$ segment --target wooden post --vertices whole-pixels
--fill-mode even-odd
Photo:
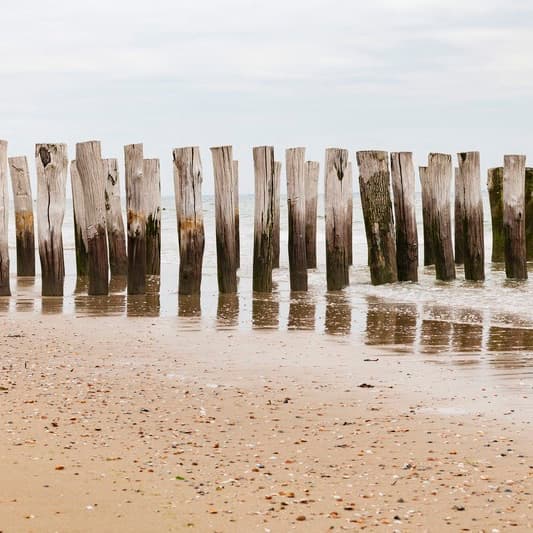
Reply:
[[[232,165],[233,175],[233,179],[234,195],[233,199],[234,205],[234,216],[235,234],[236,264],[237,268],[240,268],[240,231],[239,208],[239,164],[237,160],[234,160]]]
[[[356,156],[359,167],[359,181],[363,214],[368,247],[368,258],[372,285],[396,282],[398,280],[394,223],[390,193],[390,178],[388,164],[388,153],[383,151],[359,151]]]
[[[288,148],[286,152],[287,198],[288,208],[288,248],[291,291],[307,291],[308,286],[307,277],[306,238],[306,219],[305,180],[305,148]]]
[[[146,260],[147,264],[146,271],[146,275],[160,275],[161,255],[161,198],[160,175],[160,164],[159,159],[144,159],[143,166],[143,174],[145,182],[146,192],[146,211],[147,215],[146,232]]]
[[[279,268],[280,264],[280,185],[281,171],[282,167],[281,162],[276,161],[274,164],[274,180],[273,184],[274,192],[273,217],[273,233],[272,237],[273,245],[273,251],[272,268]]]
[[[143,172],[143,144],[139,143],[124,146],[126,191],[128,245],[127,249],[128,261],[128,295],[145,294],[146,288],[146,190]]]
[[[119,179],[119,173],[117,159],[103,159],[104,177],[106,181],[105,188],[106,210],[106,222],[109,251],[109,258],[111,277],[119,277],[126,276],[128,271],[128,262],[124,224],[122,212]]]
[[[348,265],[353,265],[353,176],[352,163],[348,161],[345,186],[343,186],[343,191],[345,198],[346,220],[346,249]]]
[[[85,216],[87,231],[88,255],[88,295],[107,295],[109,275],[106,224],[105,193],[105,180],[101,155],[101,148],[99,140],[76,143],[76,165],[82,185],[84,198]]]
[[[436,279],[444,281],[449,281],[455,279],[455,267],[453,253],[450,206],[451,198],[452,162],[450,154],[430,153],[427,171],[427,177],[430,189],[431,207],[430,216],[431,238],[432,248],[434,255],[436,270]]]
[[[527,167],[525,170],[525,221],[526,229],[525,227],[526,241],[526,257],[528,261],[533,260],[533,168]]]
[[[462,182],[460,176],[460,168],[456,167],[454,170],[454,239],[455,261],[456,264],[464,264],[464,251],[463,218],[462,211],[463,213],[464,192],[462,189]]]
[[[328,147],[325,157],[325,212],[326,234],[326,267],[327,287],[328,291],[340,290],[349,284],[349,269],[346,245],[346,210],[344,206],[345,196],[343,190],[347,185],[348,150]]]
[[[434,265],[435,263],[434,255],[432,247],[431,228],[430,217],[432,210],[430,185],[427,174],[427,167],[421,166],[419,168],[419,175],[421,186],[422,213],[423,217],[423,228],[424,262],[424,266]]]
[[[319,162],[307,161],[305,168],[305,190],[306,212],[306,252],[307,268],[315,269],[317,264],[316,257],[316,235],[317,213],[317,200],[318,190],[319,168]]]
[[[391,171],[395,218],[396,222],[396,261],[399,281],[418,282],[418,239],[415,210],[415,174],[411,152],[391,153]]]
[[[272,281],[274,228],[275,220],[274,214],[276,201],[275,196],[275,175],[280,165],[274,163],[274,150],[272,146],[262,146],[253,148],[255,184],[254,244],[253,257],[253,290],[257,292],[272,292]]]
[[[456,177],[456,187],[459,183],[459,216],[461,222],[465,276],[465,280],[480,281],[485,280],[484,265],[484,242],[483,209],[480,188],[480,157],[479,152],[458,153],[459,168]],[[459,218],[456,213],[455,220]]]
[[[488,176],[487,185],[489,196],[491,214],[492,230],[492,253],[491,262],[504,262],[504,245],[503,222],[503,167],[497,167],[488,169]]]
[[[31,187],[27,159],[24,155],[20,157],[13,157],[8,159],[12,184],[14,203],[16,226],[17,270],[18,277],[35,276],[35,246],[33,205]]]
[[[88,275],[88,250],[87,229],[83,188],[77,167],[76,160],[72,160],[70,165],[71,185],[73,201],[73,212],[74,228],[77,277],[84,277]]]
[[[235,196],[232,146],[212,147],[211,150],[213,163],[215,186],[215,209],[216,231],[217,267],[218,286],[221,293],[237,293],[237,263],[235,226],[236,218],[234,202]]]
[[[67,169],[68,165],[66,144],[36,144],[35,152],[37,180],[37,217],[39,250],[42,278],[42,296],[63,296],[63,288],[65,275],[62,230],[65,209]]]
[[[9,203],[8,188],[7,165],[8,161],[7,154],[7,147],[8,143],[4,140],[0,140],[0,296],[11,296],[10,286],[9,251],[8,239]]]
[[[180,295],[196,295],[200,293],[204,247],[204,232],[201,189],[202,179],[202,169],[199,148],[195,147],[175,148],[173,155],[178,187],[175,191],[179,205],[177,212],[178,216],[178,224],[180,255],[179,278],[179,285],[178,290]]]
[[[504,155],[503,185],[503,220],[505,267],[507,278],[523,280],[528,278],[526,258],[525,217],[525,155]]]

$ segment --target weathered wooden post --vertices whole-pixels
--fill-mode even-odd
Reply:
[[[419,175],[421,186],[422,213],[423,219],[424,261],[424,266],[435,265],[434,255],[432,245],[430,215],[432,210],[431,202],[430,185],[427,175],[427,167],[421,166],[419,168]]]
[[[12,184],[14,203],[16,226],[17,270],[18,277],[35,276],[35,246],[33,205],[31,187],[27,159],[24,155],[19,157],[12,157],[8,159]]]
[[[356,153],[359,170],[359,181],[363,214],[368,247],[368,259],[372,284],[376,285],[395,282],[398,280],[394,223],[391,198],[390,197],[390,180],[387,151],[360,151]]]
[[[257,292],[272,292],[273,245],[274,238],[275,182],[276,167],[274,160],[274,150],[272,146],[253,147],[255,186],[254,238],[253,261],[253,290]]]
[[[85,221],[87,229],[88,257],[88,295],[107,295],[109,291],[108,285],[109,281],[108,256],[106,225],[105,192],[105,181],[101,153],[101,146],[99,141],[89,141],[76,144],[76,165],[83,189],[85,212]]]
[[[9,252],[8,239],[9,203],[8,188],[7,165],[7,141],[0,139],[0,296],[11,296],[10,285]]]
[[[348,161],[346,176],[346,182],[345,187],[343,187],[344,198],[346,213],[346,240],[347,260],[349,266],[353,265],[353,176],[352,163]]]
[[[348,150],[328,147],[325,157],[325,213],[326,235],[326,265],[327,287],[328,291],[340,290],[349,284],[349,270],[346,241],[346,210],[344,206],[344,200],[345,196],[343,190],[346,186],[348,162]]]
[[[105,188],[106,210],[106,223],[108,240],[110,269],[112,277],[119,277],[126,276],[128,271],[128,262],[125,233],[121,202],[119,179],[119,173],[117,159],[103,159],[104,177],[106,181]]]
[[[306,252],[307,268],[316,268],[317,263],[316,258],[316,235],[317,213],[318,180],[319,178],[319,162],[307,161],[305,168],[305,190],[306,212]]]
[[[200,293],[204,247],[204,232],[201,189],[202,179],[202,169],[199,148],[195,147],[174,148],[173,156],[178,187],[176,191],[178,207],[177,211],[180,255],[179,278],[179,284],[178,291],[180,295],[196,295]]]
[[[88,251],[87,228],[85,211],[83,190],[81,180],[77,169],[76,160],[72,160],[70,164],[71,185],[73,202],[73,214],[74,228],[77,278],[88,276]]]
[[[234,160],[232,164],[233,176],[234,198],[233,196],[234,208],[234,216],[235,234],[236,264],[237,268],[240,268],[240,226],[239,203],[239,164],[237,160]]]
[[[525,165],[526,157],[522,155],[504,155],[503,185],[503,221],[505,265],[506,274],[508,278],[523,280],[528,278],[526,256],[525,217]]]
[[[67,170],[68,164],[66,144],[59,143],[57,144],[36,144],[35,152],[37,181],[37,217],[39,250],[42,278],[42,296],[63,296],[64,275],[65,277],[62,229],[65,207]]]
[[[492,230],[492,253],[491,262],[504,262],[504,245],[503,222],[503,167],[497,167],[488,169],[488,176],[487,185],[489,196],[491,214]]]
[[[415,172],[411,152],[391,153],[391,171],[396,233],[396,261],[399,281],[418,281],[418,237],[415,212]]]
[[[127,222],[128,244],[127,250],[128,260],[128,286],[127,291],[129,295],[145,294],[146,288],[146,190],[143,172],[143,143],[124,146],[127,214]]]
[[[306,219],[305,180],[305,148],[288,148],[286,152],[287,201],[288,205],[288,249],[291,291],[307,291],[308,286],[307,277],[306,238]]]
[[[525,221],[526,229],[525,227],[526,239],[526,257],[528,261],[533,260],[533,168],[529,167],[526,167],[525,172]]]
[[[146,271],[146,275],[160,275],[161,253],[161,198],[160,175],[160,164],[159,159],[144,159],[143,166],[143,178],[145,181],[146,193],[146,201],[145,199],[147,217],[146,230],[146,260],[147,264]]]
[[[276,161],[274,164],[274,180],[273,184],[274,192],[273,217],[273,233],[272,237],[273,255],[272,264],[273,268],[279,268],[280,264],[280,187],[281,171],[282,167],[281,162]]]
[[[237,263],[235,227],[235,209],[234,205],[235,195],[232,146],[223,146],[211,148],[213,164],[215,185],[215,210],[216,232],[217,264],[218,287],[221,293],[237,293]]]
[[[480,157],[479,152],[458,153],[459,168],[456,177],[456,188],[458,184],[459,194],[459,217],[455,214],[455,220],[461,219],[462,237],[463,246],[462,247],[466,280],[481,281],[485,279],[484,266],[484,243],[483,210],[480,188]]]
[[[430,221],[432,250],[434,254],[436,273],[436,279],[444,281],[449,281],[455,279],[455,266],[453,252],[450,205],[451,199],[452,162],[450,154],[431,153],[428,160],[427,175],[430,188],[431,206],[429,219]]]
[[[455,252],[454,256],[456,264],[464,264],[464,253],[463,216],[463,209],[464,193],[461,189],[462,182],[459,174],[461,169],[457,166],[454,170],[454,247]]]

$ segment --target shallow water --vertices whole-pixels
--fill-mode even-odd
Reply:
[[[463,366],[468,373],[475,369],[477,376],[500,376],[530,389],[533,369],[533,306],[529,304],[533,295],[533,281],[511,282],[506,280],[502,265],[487,264],[487,280],[483,283],[465,282],[462,267],[457,268],[458,279],[450,283],[436,282],[433,268],[420,268],[420,283],[401,283],[376,287],[370,286],[366,258],[366,244],[359,200],[357,194],[354,198],[354,264],[350,272],[351,285],[342,292],[328,293],[325,284],[324,219],[320,215],[318,226],[318,269],[309,272],[309,293],[291,294],[289,288],[286,218],[286,207],[282,199],[280,269],[274,271],[274,292],[270,295],[253,295],[251,289],[253,197],[240,197],[241,236],[241,265],[238,296],[220,295],[217,288],[213,197],[204,198],[204,215],[206,230],[206,247],[203,270],[202,294],[200,298],[177,296],[177,247],[176,222],[173,198],[164,198],[162,216],[162,276],[149,280],[147,295],[127,297],[125,279],[112,279],[109,297],[86,296],[86,280],[76,280],[71,206],[67,208],[64,231],[66,273],[64,298],[41,298],[39,279],[12,278],[12,298],[0,298],[0,313],[73,314],[77,316],[127,316],[176,317],[176,330],[200,330],[207,328],[245,330],[264,329],[287,330],[307,330],[335,336],[341,341],[378,347],[388,353],[422,356],[433,362]],[[490,258],[490,225],[485,225],[486,257]],[[418,198],[419,239],[422,235],[420,202]],[[16,254],[13,247],[11,251],[13,272]],[[490,217],[485,204],[485,221]]]

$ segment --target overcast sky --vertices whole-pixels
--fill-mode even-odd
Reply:
[[[201,145],[205,193],[213,192],[209,146],[231,144],[241,164],[241,192],[253,192],[251,149],[254,145],[275,144],[277,159],[283,160],[286,146],[307,146],[307,158],[323,161],[325,146],[347,147],[353,160],[355,149],[409,150],[415,152],[415,164],[424,164],[429,151],[450,152],[480,149],[483,168],[500,164],[504,153],[526,153],[533,166],[533,2],[526,0],[276,0],[257,2],[253,0],[85,0],[2,0],[0,136],[9,140],[9,155],[28,154],[33,172],[34,142],[68,142],[70,158],[74,158],[76,141],[101,139],[105,157],[122,157],[124,144],[144,141],[145,157],[161,157],[163,194],[172,194],[171,149],[177,146]]]

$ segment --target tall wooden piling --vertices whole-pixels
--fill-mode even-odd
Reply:
[[[74,229],[77,277],[84,277],[88,275],[88,250],[87,229],[84,200],[83,188],[77,167],[76,160],[72,160],[70,164],[71,185],[73,202],[73,213]]]
[[[459,173],[460,171],[459,167],[455,167],[454,172],[454,253],[455,264],[464,264],[464,253],[463,248],[464,248],[463,225],[463,209],[464,191],[461,190],[461,181]]]
[[[66,144],[48,144],[36,144],[35,153],[37,181],[37,217],[39,250],[42,278],[42,296],[63,296],[63,288],[65,275],[62,230],[64,216],[66,195],[66,183],[68,162]]]
[[[276,161],[274,164],[274,181],[273,185],[274,191],[273,218],[273,233],[272,237],[273,243],[273,255],[272,264],[273,268],[279,268],[280,264],[280,183],[282,166],[280,162]]]
[[[127,222],[128,244],[127,248],[128,262],[128,286],[127,291],[129,295],[140,294],[145,294],[146,290],[146,192],[143,170],[144,163],[143,156],[143,143],[127,145],[124,147],[127,215]]]
[[[436,279],[444,281],[450,281],[455,279],[455,266],[453,252],[450,205],[451,200],[452,163],[450,154],[431,153],[428,158],[427,177],[430,189],[430,213],[429,217],[431,232],[431,244],[434,255],[436,271]]]
[[[456,186],[459,190],[454,194],[459,195],[459,216],[455,215],[456,224],[459,217],[462,233],[459,237],[462,241],[462,249],[464,261],[465,280],[480,281],[485,280],[484,265],[484,243],[483,208],[480,187],[480,157],[479,152],[464,152],[458,154],[459,167],[456,176]]]
[[[525,231],[526,235],[526,257],[528,261],[533,260],[533,168],[529,167],[526,167],[525,172],[525,223],[526,227]]]
[[[146,260],[147,264],[146,271],[146,275],[160,275],[161,255],[161,198],[160,175],[160,164],[159,159],[145,159],[143,163],[143,176],[145,181],[146,193],[146,211],[147,215],[146,232]]]
[[[8,184],[7,168],[8,164],[7,151],[7,141],[0,139],[0,296],[10,296],[10,279],[8,235],[9,207]]]
[[[306,238],[306,211],[305,188],[305,148],[288,148],[286,153],[287,196],[288,212],[288,248],[291,291],[307,291],[308,286],[307,277]]]
[[[237,293],[237,262],[235,216],[235,189],[234,184],[235,174],[233,169],[232,146],[222,146],[211,148],[213,164],[215,185],[215,211],[216,233],[217,267],[218,286],[221,293]]]
[[[235,159],[232,164],[233,176],[234,197],[233,195],[234,214],[235,236],[236,264],[237,268],[240,268],[240,225],[239,202],[239,162]]]
[[[411,152],[391,153],[391,172],[395,219],[396,235],[396,261],[399,281],[418,281],[418,237],[415,212],[415,172]]]
[[[346,176],[346,182],[345,187],[343,187],[344,198],[346,213],[346,231],[345,235],[346,239],[347,261],[349,266],[353,265],[353,174],[352,163],[348,161]]]
[[[526,245],[525,228],[525,163],[526,159],[524,155],[504,155],[503,185],[503,220],[505,267],[507,277],[520,280],[527,279]]]
[[[430,184],[427,175],[427,167],[421,166],[419,168],[419,175],[421,186],[422,213],[423,221],[423,236],[424,266],[435,265],[434,255],[432,245],[430,215],[432,210],[431,201]]]
[[[390,190],[390,178],[387,152],[381,151],[360,151],[356,153],[359,169],[359,181],[363,214],[368,247],[368,259],[372,284],[376,285],[395,282],[398,280],[394,223]]]
[[[307,161],[305,167],[305,181],[306,223],[306,252],[307,268],[315,269],[317,264],[316,257],[316,236],[317,214],[318,181],[319,177],[319,163],[314,161]]]
[[[105,182],[106,218],[106,222],[109,252],[109,261],[111,277],[122,277],[127,275],[128,269],[128,260],[127,256],[125,232],[122,210],[119,179],[119,172],[117,159],[112,158],[103,160],[103,167]]]
[[[328,291],[340,290],[349,285],[349,270],[347,250],[346,227],[346,211],[344,203],[345,195],[342,187],[346,187],[348,163],[348,150],[328,147],[325,157],[325,213],[326,235],[326,267],[327,287]]]
[[[186,147],[184,148],[176,148],[173,153],[178,188],[175,192],[179,206],[177,210],[180,254],[179,281],[178,291],[180,295],[196,295],[200,293],[204,247],[204,231],[201,190],[202,178],[202,170],[199,147]]]
[[[272,292],[272,274],[274,251],[273,247],[274,243],[275,205],[275,176],[280,165],[274,163],[274,150],[272,146],[253,147],[255,186],[254,237],[253,260],[253,290],[257,292]]]
[[[76,143],[76,164],[83,190],[85,213],[85,221],[87,229],[88,257],[88,295],[107,295],[109,290],[108,284],[109,280],[105,198],[105,179],[102,162],[100,141],[93,141]]]
[[[503,167],[497,167],[488,169],[488,176],[487,185],[489,196],[491,214],[492,236],[492,251],[491,262],[504,262],[504,244],[503,221]]]
[[[17,276],[22,277],[31,277],[35,276],[35,248],[34,225],[33,205],[29,171],[26,156],[12,157],[8,159],[13,193],[15,214],[16,228],[17,270]]]

